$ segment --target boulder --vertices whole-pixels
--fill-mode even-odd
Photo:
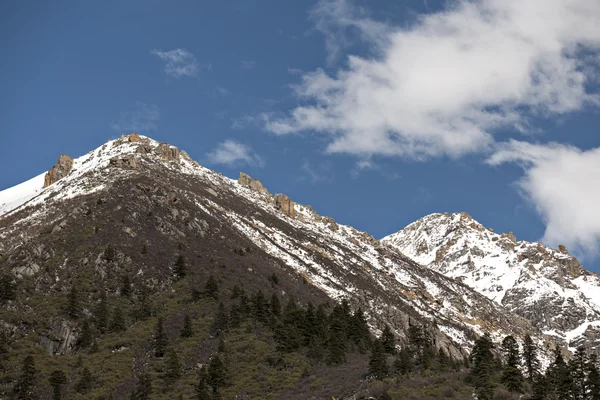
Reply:
[[[110,160],[109,165],[110,167],[125,168],[136,168],[137,166],[135,158],[134,158],[130,156],[125,156],[121,158],[116,157]]]
[[[158,145],[155,150],[161,158],[165,161],[174,161],[179,162],[179,152],[177,148],[168,144],[163,142]]]
[[[72,170],[73,166],[74,159],[72,157],[62,154],[59,158],[57,162],[47,173],[44,179],[44,188],[49,186],[66,176]]]
[[[258,179],[252,178],[248,175],[243,172],[239,172],[238,181],[239,184],[252,190],[253,191],[266,194],[269,194],[268,190],[266,189]]]

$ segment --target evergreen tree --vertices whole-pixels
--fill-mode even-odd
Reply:
[[[34,358],[30,355],[25,358],[22,365],[21,374],[18,379],[15,389],[16,398],[20,400],[33,400],[38,398],[36,394],[36,383],[37,371],[35,365]]]
[[[222,337],[219,340],[217,351],[220,353],[225,353],[226,350],[225,343]]]
[[[477,339],[470,355],[471,367],[470,375],[478,400],[490,400],[493,398],[494,388],[492,379],[494,364],[494,359],[492,351],[493,345],[490,337],[487,333],[478,339]]]
[[[303,343],[304,346],[308,346],[312,338],[316,336],[315,323],[316,325],[316,314],[314,306],[312,303],[309,303],[306,310],[304,314],[302,330],[304,338]]]
[[[13,282],[13,278],[6,274],[2,274],[0,277],[0,304],[10,300],[15,300],[16,298],[15,287],[17,286]]]
[[[130,278],[128,274],[124,274],[121,290],[121,296],[128,298],[131,296],[131,290],[132,292]]]
[[[214,300],[218,300],[218,296],[219,292],[218,284],[215,278],[211,275],[210,275],[205,285],[205,295],[214,299]]]
[[[154,338],[154,353],[156,357],[163,357],[165,353],[166,349],[168,345],[168,339],[164,331],[163,326],[163,319],[159,318],[157,325],[155,329]]]
[[[205,367],[201,367],[199,375],[199,382],[196,389],[197,400],[212,400],[212,396],[209,389],[208,374]]]
[[[239,305],[233,304],[230,311],[229,318],[229,327],[233,329],[238,328],[240,325],[242,321],[242,314],[241,309]]]
[[[104,252],[104,257],[107,262],[111,262],[111,261],[115,260],[116,256],[116,252],[112,245],[109,244],[105,249]]]
[[[61,370],[54,370],[51,374],[49,380],[50,385],[53,389],[53,400],[61,400],[62,396],[62,387],[67,381],[65,373]]]
[[[587,377],[585,385],[586,385],[589,400],[600,400],[600,371],[599,371],[597,358],[595,354],[591,354],[589,358],[587,365]]]
[[[378,379],[382,379],[387,376],[388,372],[388,368],[385,353],[385,349],[383,343],[381,339],[376,339],[373,343],[371,350],[371,353],[369,361],[369,374]]]
[[[218,355],[214,355],[209,364],[207,374],[207,383],[213,388],[213,392],[217,392],[219,388],[225,386],[226,382],[226,371],[225,366],[221,360]]]
[[[451,365],[451,360],[444,350],[441,348],[439,348],[438,353],[437,359],[438,367],[440,371],[446,371]]]
[[[573,398],[576,400],[587,400],[587,395],[586,378],[588,367],[588,358],[583,346],[579,346],[576,350],[569,362],[569,368],[573,384],[572,388]]]
[[[182,367],[177,354],[174,349],[169,349],[166,354],[165,361],[165,367],[164,380],[167,385],[172,385],[181,377],[182,371],[181,372]]]
[[[340,364],[346,361],[347,341],[347,335],[348,315],[343,305],[336,305],[334,308],[330,316],[330,322],[328,339],[327,344],[327,362],[330,364]]]
[[[111,322],[110,326],[110,330],[113,332],[122,332],[126,330],[126,324],[125,319],[122,308],[120,307],[115,307],[113,314],[113,319]]]
[[[150,376],[147,371],[143,371],[138,377],[137,383],[133,393],[132,392],[131,400],[150,400],[150,395],[152,391],[152,384]]]
[[[382,332],[380,339],[383,346],[384,351],[389,354],[395,354],[396,349],[395,348],[395,343],[396,343],[394,334],[393,333],[389,326],[390,325],[385,324],[385,326]]]
[[[354,313],[350,319],[349,334],[349,338],[352,343],[356,346],[361,353],[365,352],[368,348],[370,344],[370,334],[366,319],[363,312],[361,308],[358,308]],[[384,344],[384,348],[386,348],[386,344]],[[387,345],[389,346],[389,342]]]
[[[75,286],[72,286],[69,292],[67,299],[66,311],[68,316],[75,319],[79,317],[81,309],[78,296],[78,292]]]
[[[86,348],[92,344],[94,339],[93,338],[91,327],[87,318],[83,321],[81,332],[78,342],[78,346],[81,348]]]
[[[239,297],[242,293],[242,290],[239,285],[235,284],[233,288],[232,289],[231,299],[235,299]]]
[[[262,291],[258,290],[252,297],[252,314],[255,320],[259,322],[268,323],[269,309],[268,304],[264,295]]]
[[[211,335],[216,336],[220,335],[221,333],[227,331],[229,322],[228,320],[228,316],[223,303],[219,303],[215,317],[213,319],[213,323],[211,329]]]
[[[528,380],[532,381],[534,376],[539,372],[540,363],[537,354],[537,349],[530,335],[528,334],[524,337],[523,350],[523,357],[526,374]]]
[[[186,262],[184,256],[180,254],[177,258],[175,262],[173,271],[175,276],[179,278],[182,278],[186,276],[187,270]]]
[[[514,338],[515,337],[509,335],[505,337],[502,343],[502,349],[504,356],[505,362],[502,373],[501,381],[510,392],[523,393],[523,377],[520,369],[519,368],[519,361],[520,357],[518,344]]]
[[[531,381],[532,390],[532,394],[530,400],[546,400],[549,392],[549,385],[548,381],[545,376],[539,373],[535,373]]]
[[[402,375],[408,375],[412,372],[413,368],[412,355],[410,351],[407,347],[403,347],[398,354],[394,362],[394,371]]]
[[[546,373],[548,378],[548,382],[550,389],[550,393],[559,399],[564,400],[568,400],[572,399],[573,383],[570,370],[564,359],[560,348],[555,349],[555,358],[553,363],[549,367]]]
[[[102,291],[100,295],[100,301],[97,306],[94,313],[94,318],[96,327],[101,333],[105,333],[108,326],[108,305],[106,292]]]
[[[282,322],[275,328],[275,337],[278,343],[277,346],[279,351],[290,352],[296,350],[301,347],[304,341],[304,337],[303,333],[304,327],[304,314],[301,308],[297,306],[293,298],[290,298],[283,311]]]
[[[187,315],[186,316],[185,314],[183,327],[180,333],[180,336],[184,338],[188,338],[193,336],[193,330],[191,318]]]
[[[273,317],[279,319],[281,315],[281,304],[279,299],[276,293],[273,293],[270,300],[269,309],[272,316]]]
[[[92,389],[93,383],[93,378],[90,371],[89,371],[88,367],[84,367],[80,377],[75,386],[75,390],[79,393],[87,393]]]

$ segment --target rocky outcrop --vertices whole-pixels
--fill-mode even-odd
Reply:
[[[74,159],[72,157],[62,154],[59,158],[57,162],[47,173],[44,179],[44,188],[49,186],[66,176],[72,170],[73,166]]]
[[[284,214],[293,219],[294,217],[294,204],[293,202],[287,195],[283,194],[277,194],[275,197],[275,205],[277,209],[281,210]]]
[[[180,155],[177,147],[168,144],[163,142],[158,145],[155,150],[163,161],[172,161],[179,162]]]
[[[240,172],[238,178],[238,183],[243,186],[248,188],[256,192],[267,194],[269,194],[268,190],[266,189],[258,179],[251,177],[243,172]]]
[[[124,168],[136,168],[137,164],[135,158],[131,156],[123,156],[125,157],[120,157],[112,158],[109,163],[110,168],[111,167]]]

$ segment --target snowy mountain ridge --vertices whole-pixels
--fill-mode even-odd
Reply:
[[[413,260],[447,276],[462,282],[511,311],[528,319],[545,334],[572,348],[585,341],[597,343],[600,336],[600,279],[597,274],[585,270],[575,257],[571,256],[563,246],[553,250],[541,244],[517,240],[512,233],[498,234],[480,224],[466,213],[440,214],[429,215],[382,239],[382,243],[399,251]]]

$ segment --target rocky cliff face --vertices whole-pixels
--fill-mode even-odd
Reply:
[[[517,241],[513,233],[497,234],[481,225],[466,213],[433,214],[416,221],[402,230],[383,239],[383,243],[401,252],[410,258],[438,272],[462,282],[511,311],[529,320],[546,335],[562,344],[572,348],[584,343],[591,347],[598,347],[600,343],[600,280],[597,274],[585,270],[575,257],[571,256],[563,245],[558,250],[549,248],[540,243]]]
[[[19,193],[21,203],[13,199],[0,217],[0,267],[22,281],[34,293],[65,293],[68,289],[65,283],[85,272],[84,280],[96,286],[118,287],[114,281],[123,269],[131,272],[144,286],[156,291],[169,290],[173,283],[169,259],[159,251],[150,265],[138,252],[143,246],[154,249],[172,248],[185,253],[188,259],[203,259],[203,270],[223,273],[223,268],[234,268],[242,282],[252,282],[257,272],[268,276],[275,271],[289,277],[292,283],[284,294],[295,293],[307,303],[312,298],[348,299],[353,307],[361,307],[366,311],[371,329],[377,333],[384,324],[390,324],[402,344],[410,320],[432,325],[437,345],[455,357],[464,355],[477,336],[490,331],[495,341],[510,333],[518,337],[530,332],[544,349],[554,346],[528,320],[515,314],[492,296],[484,296],[463,283],[415,262],[389,247],[382,246],[370,235],[317,214],[312,208],[295,203],[283,195],[271,196],[259,181],[242,173],[236,182],[199,165],[173,146],[134,134],[110,142],[73,161],[71,172],[36,194]],[[39,331],[68,332],[68,337],[57,337],[39,344],[53,351],[69,351],[69,345],[79,333],[53,320],[37,322]],[[116,246],[119,263],[107,262],[98,249],[109,243]],[[13,304],[16,318],[36,311]],[[565,271],[557,271],[556,280],[573,272],[565,261]],[[420,254],[438,254],[426,242]],[[247,256],[228,265],[229,258],[241,253]],[[516,246],[508,237],[501,240],[503,246]],[[451,252],[441,249],[439,258]],[[20,327],[24,336],[28,327]]]
[[[44,188],[49,186],[53,184],[59,180],[65,177],[71,170],[73,166],[73,158],[67,155],[62,154],[59,158],[57,162],[47,173],[44,179]]]

